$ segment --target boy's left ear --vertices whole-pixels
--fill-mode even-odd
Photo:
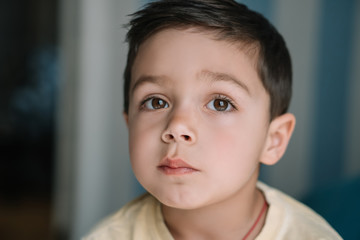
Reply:
[[[273,120],[270,124],[268,133],[266,141],[260,161],[262,163],[268,165],[272,165],[278,162],[285,152],[292,134],[294,129],[296,120],[294,115],[289,113],[284,114],[279,116]]]

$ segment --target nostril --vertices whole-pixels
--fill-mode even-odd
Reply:
[[[174,138],[175,137],[171,134],[166,134],[165,138],[168,140],[173,140]]]
[[[184,140],[187,141],[191,140],[190,136],[187,135],[183,135]]]
[[[177,135],[170,133],[166,133],[162,135],[162,141],[166,142],[164,143],[177,142],[177,141],[181,142],[181,141],[189,143],[195,140],[193,138],[191,135],[183,134]]]

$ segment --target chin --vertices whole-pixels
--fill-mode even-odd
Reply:
[[[173,194],[171,195],[167,194],[165,195],[154,195],[154,197],[158,199],[162,204],[168,207],[173,208],[185,210],[191,210],[199,208],[203,206],[204,204],[202,200],[198,197],[192,196],[192,197],[187,194]]]
[[[172,201],[161,201],[159,200],[162,204],[168,207],[173,208],[184,210],[189,210],[196,209],[197,207],[196,205],[192,204],[188,204],[180,203]]]

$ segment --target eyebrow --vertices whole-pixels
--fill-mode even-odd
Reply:
[[[137,88],[142,85],[146,83],[152,83],[160,86],[165,84],[168,82],[167,78],[163,76],[158,76],[144,75],[139,77],[131,89],[131,93],[133,93],[136,89]]]
[[[229,82],[236,85],[244,90],[250,95],[251,95],[251,93],[248,87],[244,82],[237,78],[233,76],[226,73],[217,72],[213,72],[208,70],[203,70],[202,72],[201,70],[200,76],[207,80],[211,81],[212,82],[220,82],[222,81]]]
[[[213,72],[208,70],[204,70],[200,72],[200,78],[202,78],[211,82],[220,82],[222,81],[229,82],[239,87],[244,90],[250,95],[251,95],[250,91],[246,84],[235,77],[225,73],[215,72]],[[131,89],[131,93],[133,93],[136,89],[137,88],[146,83],[152,83],[160,86],[169,83],[168,78],[164,76],[163,76],[144,75],[139,77]]]

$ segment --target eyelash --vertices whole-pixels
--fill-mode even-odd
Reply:
[[[227,111],[216,111],[219,112],[223,113],[230,112],[231,112],[235,110],[239,110],[238,109],[236,106],[236,105],[232,99],[224,95],[219,94],[213,98],[212,99],[212,100],[207,103],[206,106],[211,102],[215,100],[221,100],[227,102],[232,108],[231,110]]]
[[[218,95],[212,98],[205,106],[206,106],[215,100],[221,100],[226,102],[230,105],[232,109],[227,111],[216,111],[224,113],[233,111],[238,109],[232,99],[224,95],[218,94]],[[149,110],[147,111],[158,110],[156,109],[152,109],[146,108],[145,104],[149,101],[152,100],[156,99],[160,99],[166,103],[168,105],[170,104],[165,100],[163,100],[163,98],[156,96],[150,96],[141,101],[140,106],[140,110]]]
[[[159,99],[163,101],[168,105],[170,104],[167,101],[160,97],[156,96],[150,96],[141,101],[140,105],[139,109],[140,107],[140,110],[150,111],[157,110],[159,109],[151,109],[145,107],[147,106],[145,106],[148,101],[156,99]]]

